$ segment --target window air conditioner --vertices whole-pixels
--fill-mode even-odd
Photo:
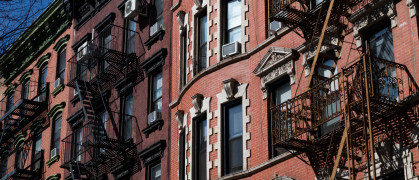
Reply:
[[[223,58],[234,55],[239,54],[241,50],[240,46],[241,44],[237,41],[227,44],[223,45],[222,48],[222,56]]]
[[[161,112],[157,111],[154,111],[148,114],[148,124],[150,124],[157,120],[161,119]]]
[[[63,84],[63,79],[59,78],[57,78],[54,83],[54,89],[55,89],[61,85]]]
[[[135,17],[139,15],[146,16],[146,10],[147,9],[141,9],[140,6],[140,1],[138,0],[127,0],[125,3],[124,17],[130,19],[134,19]],[[142,12],[142,10],[145,11],[145,12]]]
[[[50,153],[50,158],[52,158],[56,156],[57,154],[57,149],[55,148],[53,148]]]
[[[160,22],[157,22],[151,26],[150,27],[150,36],[152,36],[160,30],[162,29],[162,25],[160,24],[158,23]]]

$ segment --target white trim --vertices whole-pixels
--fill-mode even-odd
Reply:
[[[192,21],[191,25],[192,33],[192,37],[190,38],[192,43],[192,53],[190,53],[191,59],[192,59],[192,63],[190,69],[191,72],[192,70],[192,77],[196,75],[193,73],[198,71],[194,69],[193,68],[197,67],[194,65],[198,59],[194,59],[194,56],[197,56],[197,51],[196,44],[198,44],[198,42],[194,43],[196,38],[196,42],[198,40],[198,36],[197,32],[198,28],[194,26],[197,25],[195,21],[197,17],[197,14],[201,13],[202,10],[206,9],[207,23],[207,66],[206,68],[210,67],[210,57],[212,56],[212,52],[210,49],[210,42],[212,41],[212,37],[210,33],[210,27],[212,27],[212,20],[210,20],[210,13],[212,12],[213,8],[214,7],[210,6],[208,0],[203,0],[201,6],[197,6],[197,4],[195,4],[192,8]]]
[[[247,146],[247,142],[251,137],[250,132],[248,132],[247,125],[250,121],[250,116],[247,112],[247,109],[250,105],[250,101],[247,97],[247,90],[248,84],[242,84],[237,87],[238,91],[235,94],[233,99],[229,99],[225,89],[222,90],[221,93],[217,94],[217,108],[218,108],[215,112],[215,117],[217,117],[217,124],[214,128],[214,133],[216,133],[218,141],[214,145],[215,149],[218,153],[214,163],[217,168],[218,172],[218,177],[222,177],[221,168],[221,151],[223,150],[221,144],[221,116],[222,118],[221,112],[222,104],[227,103],[225,102],[233,101],[240,98],[242,99],[242,110],[243,126],[242,124],[243,130],[242,140],[243,146],[243,170],[248,170],[248,163],[247,159],[251,156],[250,151]]]
[[[410,17],[413,18],[415,15],[416,17],[417,12],[416,11],[416,6],[414,2],[412,1],[414,0],[406,0],[406,5],[408,6],[409,10]]]

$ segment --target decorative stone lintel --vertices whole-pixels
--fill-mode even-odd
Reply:
[[[6,88],[6,89],[3,94],[6,95],[7,95],[15,90],[17,86],[17,84],[12,84],[10,85]]]
[[[61,174],[57,173],[58,174],[48,176],[46,179],[47,180],[60,180],[61,178]]]
[[[20,148],[23,144],[25,140],[26,136],[26,132],[22,132],[22,133],[17,134],[14,139],[13,143],[15,147],[16,148]]]
[[[261,87],[263,94],[263,98],[266,99],[267,97],[267,90],[266,85],[275,81],[287,75],[289,76],[291,85],[295,83],[294,59],[298,58],[298,54],[294,50],[286,48],[276,47],[271,47],[262,59],[258,65],[253,72],[257,76],[261,78]]]
[[[164,140],[159,140],[159,141],[142,150],[142,151],[138,153],[143,162],[144,165],[146,166],[158,160],[159,160],[163,157],[163,153],[166,146],[166,141]]]
[[[391,22],[391,28],[393,28],[397,27],[397,14],[395,10],[395,6],[392,0],[380,0],[378,1],[374,1],[370,3],[354,13],[349,19],[354,25],[353,26],[353,35],[356,41],[356,47],[359,48],[362,46],[362,39],[359,33],[359,31],[361,31],[375,23],[376,23],[381,20],[385,17],[389,18]]]
[[[54,165],[54,163],[59,161],[60,157],[61,156],[57,155],[51,158],[51,159],[46,162],[46,164],[48,167],[49,168],[53,163]]]
[[[235,85],[236,87],[237,81],[235,79],[231,78],[221,81],[224,83],[224,89],[227,95],[227,99],[232,100],[230,99],[234,99],[235,89]]]
[[[182,110],[178,110],[176,113],[176,118],[178,126],[178,130],[182,130],[184,126],[183,125],[184,115],[184,111]]]
[[[51,94],[53,97],[54,98],[61,92],[63,91],[65,86],[62,84],[60,85],[54,89],[51,93]]]
[[[196,7],[198,9],[202,8],[202,1],[204,0],[193,0]]]
[[[191,97],[192,99],[192,103],[195,110],[196,115],[197,114],[200,114],[201,113],[202,103],[204,96],[201,94],[197,93]]]
[[[32,134],[37,132],[41,129],[42,129],[44,122],[45,124],[46,119],[44,118],[40,118],[36,120],[35,120],[29,128],[29,130],[30,130]]]
[[[22,74],[18,80],[21,84],[27,80],[30,79],[31,76],[33,72],[33,69],[30,69],[28,70],[23,73]]]
[[[151,46],[159,40],[163,40],[163,38],[165,34],[165,30],[161,28],[160,30],[155,33],[151,36],[150,37],[147,41],[144,42],[144,45],[146,45],[148,50],[150,50]]]
[[[60,102],[62,103],[55,104],[48,113],[47,113],[50,118],[54,119],[61,113],[62,113],[63,110],[66,105],[66,103],[64,102]]]
[[[161,130],[164,124],[164,121],[161,119],[157,119],[159,120],[156,120],[150,124],[145,128],[141,131],[145,134],[146,138],[148,138],[150,134],[158,129]]]
[[[416,6],[414,2],[412,1],[414,0],[408,0],[406,1],[406,5],[407,5],[409,9],[409,13],[411,18],[415,16],[416,16]]]
[[[42,56],[41,57],[37,62],[35,65],[35,67],[40,68],[41,68],[47,64],[49,60],[50,56],[51,58],[51,53],[48,53]]]
[[[166,48],[161,48],[160,50],[155,53],[150,57],[140,64],[143,68],[145,71],[146,75],[148,75],[154,71],[161,67],[165,64],[165,58],[168,53]]]
[[[184,29],[185,31],[185,17],[186,13],[184,11],[180,11],[175,15],[177,16],[177,20],[180,27],[181,33],[182,35],[183,31]]]

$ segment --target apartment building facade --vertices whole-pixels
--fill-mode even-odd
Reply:
[[[171,10],[173,14],[172,72],[171,131],[171,164],[170,179],[327,179],[332,178],[359,179],[376,177],[380,179],[417,179],[418,171],[415,167],[417,163],[417,81],[419,77],[416,66],[418,39],[417,2],[409,0],[333,1],[313,0],[309,1],[255,0],[174,0]]]
[[[69,116],[65,108],[70,88],[65,87],[66,58],[71,55],[70,46],[73,34],[71,21],[67,17],[63,3],[59,1],[54,1],[47,8],[31,25],[7,50],[1,57],[2,90],[1,111],[1,156],[0,179],[60,179],[65,172],[60,166],[60,151],[61,137],[64,137],[67,124],[61,122]]]
[[[64,178],[69,179],[92,178],[101,179],[168,179],[169,171],[169,122],[170,116],[168,105],[170,97],[168,91],[170,87],[170,63],[171,24],[170,1],[162,0],[151,1],[141,0],[136,1],[126,0],[83,1],[64,1],[67,12],[72,18],[74,25],[74,42],[71,46],[73,55],[68,61],[69,65],[68,80],[67,84],[73,93],[68,96],[68,112],[72,115],[65,120],[69,125],[66,136],[62,141],[65,156],[61,167],[65,169]]]

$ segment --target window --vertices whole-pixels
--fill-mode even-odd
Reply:
[[[41,68],[40,73],[39,88],[40,92],[45,92],[45,90],[47,82],[47,66],[45,66]]]
[[[379,23],[374,27],[368,30],[369,32],[366,43],[367,48],[366,51],[370,51],[373,57],[381,59],[394,62],[395,61],[394,54],[393,39],[391,27],[389,20]],[[377,72],[378,86],[377,90],[379,94],[388,98],[397,102],[398,98],[398,85],[391,82],[391,79],[396,79],[397,75],[396,68],[384,64],[379,62],[380,61],[375,61],[375,65],[378,69],[374,72]]]
[[[52,141],[53,139],[51,146],[53,150],[55,147],[57,155],[59,155],[60,145],[61,128],[62,117],[61,116],[57,118],[56,118],[53,123],[53,128],[54,130],[52,136]]]
[[[64,81],[65,72],[66,62],[66,49],[62,50],[59,54],[59,55],[57,63],[57,73],[56,77],[57,79],[60,78],[63,83]]]
[[[23,169],[24,167],[23,157],[23,153],[22,148],[18,148],[16,151],[15,156],[15,169]]]
[[[290,99],[291,99],[291,90],[290,81],[288,76],[287,76],[270,85],[269,86],[270,97],[269,102],[270,102],[270,106],[277,106],[285,102]],[[271,157],[275,157],[287,151],[285,149],[277,147],[271,146]],[[288,129],[291,129],[291,120],[289,119],[290,120],[287,119],[288,122],[284,124],[285,127],[289,127]],[[286,108],[281,110],[286,112]],[[289,131],[288,134],[291,135],[291,131]],[[282,129],[286,129],[287,128],[280,128]],[[289,109],[291,109],[290,106]]]
[[[194,133],[196,134],[194,138],[194,154],[193,158],[194,164],[194,179],[206,179],[207,175],[206,174],[206,167],[207,161],[206,162],[207,145],[207,120],[205,116],[206,115],[204,115],[194,120],[195,122]]]
[[[164,10],[163,12],[164,6],[163,8],[164,4],[164,1],[162,0],[155,0],[156,16],[156,21],[158,24],[159,25],[163,25],[163,14]]]
[[[149,166],[149,180],[160,180],[161,178],[161,164],[160,163],[153,165]]]
[[[100,46],[102,50],[101,54],[102,52],[103,56],[108,50],[112,48],[111,45],[112,45],[111,26],[107,26],[109,27],[106,27],[102,30],[101,30],[99,34],[100,42]],[[99,63],[99,71],[101,72],[106,71],[109,66],[109,62],[104,58],[102,58]]]
[[[73,147],[73,159],[76,161],[80,162],[81,160],[81,155],[83,140],[83,131],[82,127],[79,127],[74,130],[73,131],[74,134],[73,135],[74,144]]]
[[[311,9],[315,8],[317,6],[324,1],[322,0],[311,0]]]
[[[154,111],[162,112],[162,95],[163,91],[162,86],[163,81],[162,76],[162,72],[159,72],[151,77],[152,85],[151,94],[152,92],[151,99],[151,103],[150,108],[151,106],[151,112]]]
[[[206,11],[203,11],[202,16],[199,16],[198,19],[198,53],[197,51],[198,56],[197,67],[198,73],[203,70],[207,67],[207,20]]]
[[[242,109],[241,100],[223,105],[223,143],[224,147],[223,156],[222,161],[223,159],[223,175],[229,174],[235,172],[243,170],[243,151],[242,136],[243,132],[242,123]]]
[[[38,135],[35,137],[34,142],[34,146],[32,160],[32,166],[33,170],[35,170],[41,168],[41,166],[40,162],[42,147],[41,149],[42,141],[42,136],[41,132],[38,132]]]
[[[103,111],[98,114],[98,118],[103,126],[103,130],[106,135],[107,121],[107,112],[105,111]],[[101,148],[99,149],[99,153],[105,153],[105,149]]]
[[[87,53],[87,42],[86,40],[79,48],[78,46],[77,53],[77,75],[80,80],[86,80],[87,78],[87,61],[84,57]]]
[[[226,18],[226,29],[225,44],[231,43],[234,42],[241,42],[241,0],[228,0],[226,6],[226,10],[227,10],[225,18]]]
[[[180,36],[180,74],[180,91],[185,85],[187,81],[187,71],[186,73],[188,66],[188,59],[187,54],[188,50],[187,45],[187,32],[185,29],[184,31]]]
[[[28,99],[29,89],[29,84],[30,84],[29,80],[27,80],[23,82],[22,85],[21,98],[24,99]]]
[[[185,156],[186,158],[185,142],[186,140],[185,131],[182,131],[179,135],[179,180],[185,180],[185,172],[186,174],[185,167]]]
[[[126,22],[127,29],[126,36],[126,53],[131,54],[131,53],[135,53],[135,39],[136,27],[136,23],[134,21],[128,20]]]
[[[123,116],[122,129],[122,139],[125,140],[132,138],[132,124],[133,106],[133,96],[132,92],[122,98]]]
[[[7,112],[9,110],[13,107],[14,103],[14,92],[10,92],[7,96],[6,109]]]

